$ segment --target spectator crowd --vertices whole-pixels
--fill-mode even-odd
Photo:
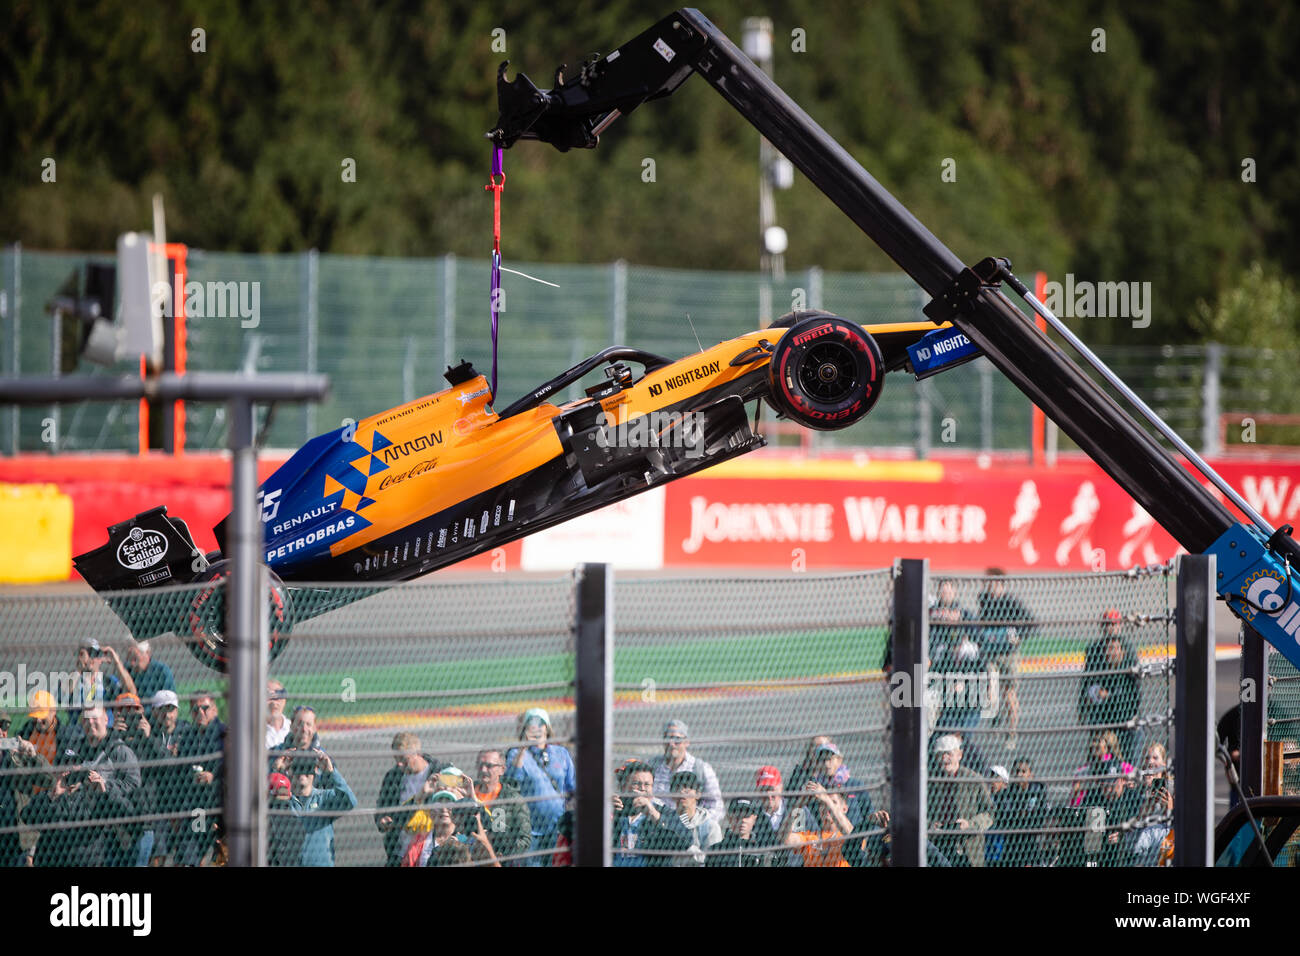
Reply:
[[[937,683],[931,704],[930,841],[927,850],[931,864],[961,866],[1123,866],[1167,864],[1172,858],[1171,812],[1174,789],[1163,743],[1144,743],[1136,720],[1141,702],[1140,670],[1136,647],[1122,613],[1108,608],[1100,617],[1098,635],[1086,644],[1074,711],[1079,727],[1090,734],[1087,751],[1074,771],[1067,798],[1051,804],[1046,783],[1035,779],[1030,755],[1020,741],[1020,687],[1021,647],[1038,627],[1023,602],[1009,591],[1001,569],[989,568],[976,612],[961,606],[954,580],[939,580],[930,613],[930,666]],[[1000,701],[988,688],[1001,686]]]
[[[961,606],[952,581],[940,581],[931,611],[931,668],[945,688],[931,715],[927,862],[939,866],[1155,865],[1170,860],[1173,783],[1163,745],[1142,743],[1131,723],[1140,703],[1136,652],[1117,611],[1103,614],[1098,637],[1087,646],[1076,706],[1080,726],[1094,728],[1065,798],[1054,803],[1021,745],[1019,678],[1022,643],[1037,625],[994,568],[975,612]],[[65,686],[31,694],[22,726],[0,711],[0,866],[219,866],[224,860],[221,815],[226,728],[218,715],[218,698],[206,690],[179,696],[171,669],[153,657],[148,642],[133,643],[123,656],[89,638],[77,648],[75,671]],[[688,724],[675,718],[663,724],[661,755],[625,759],[614,773],[609,823],[615,866],[879,866],[890,860],[890,820],[829,735],[814,736],[799,761],[784,772],[771,762],[744,770],[753,785],[725,797],[715,768],[693,749]],[[396,733],[372,813],[376,858],[393,867],[471,865],[543,867],[571,861],[576,764],[544,708],[531,706],[518,716],[515,746],[485,746],[465,769],[431,754],[413,732]],[[334,866],[336,859],[335,822],[360,804],[344,770],[322,746],[313,707],[291,707],[282,681],[267,683],[268,863],[277,866]],[[981,697],[966,688],[992,667],[1005,691],[992,727]]]

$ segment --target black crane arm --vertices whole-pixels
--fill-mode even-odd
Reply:
[[[695,71],[702,76],[932,297],[941,302],[964,286],[968,290],[943,313],[1189,552],[1203,553],[1236,522],[1234,515],[1028,319],[1001,291],[994,275],[975,277],[960,260],[698,10],[683,7],[609,54],[584,64],[579,76],[548,91],[537,90],[525,75],[506,83],[503,65],[498,84],[501,116],[490,136],[498,145],[509,146],[522,138],[535,138],[564,151],[574,146],[595,147],[600,131],[644,102],[670,94]]]

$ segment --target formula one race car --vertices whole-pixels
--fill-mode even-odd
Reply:
[[[309,602],[292,582],[392,582],[413,578],[765,445],[748,420],[745,402],[763,399],[782,416],[814,429],[841,429],[865,417],[879,398],[885,372],[911,366],[908,348],[937,327],[928,321],[861,326],[825,311],[791,312],[767,329],[750,332],[675,362],[635,348],[613,346],[579,363],[497,413],[487,378],[465,362],[445,372],[450,388],[317,437],[303,446],[262,485],[259,497],[265,561],[273,577],[272,659],[282,650],[293,623],[360,598],[365,592],[314,592]],[[74,559],[76,569],[99,592],[119,592],[189,582],[209,583],[174,621],[121,595],[108,599],[138,640],[174,629],[202,662],[221,670],[228,660],[221,611],[228,564],[217,551],[201,556],[185,523],[159,507],[109,528],[109,543]],[[579,400],[556,405],[551,399],[602,365],[606,376]],[[224,550],[227,518],[213,530]]]
[[[920,379],[983,354],[1191,554],[1216,556],[1216,591],[1250,627],[1299,667],[1300,547],[1288,524],[1276,529],[1123,382],[994,255],[966,266],[700,11],[682,7],[605,56],[593,56],[566,80],[562,65],[550,90],[536,87],[523,72],[507,82],[505,63],[497,71],[499,118],[487,135],[495,150],[490,188],[498,203],[505,179],[500,154],[523,141],[545,142],[561,152],[594,148],[614,121],[671,94],[696,72],[916,282],[930,299],[921,309],[928,322],[862,327],[826,313],[800,313],[677,362],[627,348],[606,349],[498,413],[491,409],[494,387],[464,363],[447,373],[452,388],[311,441],[263,485],[261,500],[266,562],[285,585],[274,587],[272,655],[293,623],[360,597],[360,590],[309,594],[305,581],[385,582],[411,578],[763,445],[745,416],[745,401],[764,400],[783,415],[812,428],[840,428],[860,419],[876,403],[885,371],[907,367]],[[111,594],[108,600],[138,638],[170,630],[191,635],[194,653],[217,668],[225,665],[220,554],[199,555],[184,524],[158,508],[109,529],[109,545],[75,558],[78,571],[99,591],[135,589],[138,596]],[[1019,309],[1002,289],[1004,283],[1160,433],[1213,488],[1205,486]],[[208,582],[184,614],[145,614],[138,589],[188,581]],[[605,363],[608,378],[579,401],[556,405],[552,396]],[[493,253],[493,293],[500,268],[498,220]],[[639,379],[622,359],[643,367]]]

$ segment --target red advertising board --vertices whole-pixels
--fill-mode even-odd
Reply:
[[[959,570],[1000,566],[1013,571],[1109,570],[1166,561],[1178,551],[1177,543],[1095,464],[1080,456],[1046,469],[967,456],[920,462],[873,459],[864,456],[809,460],[781,453],[758,453],[666,485],[661,506],[621,511],[618,520],[652,521],[663,526],[638,537],[635,568],[707,567],[826,570],[887,566],[896,557],[926,557],[937,567]],[[28,456],[0,459],[0,483],[54,483],[74,501],[73,554],[102,545],[107,526],[160,504],[187,521],[201,549],[215,548],[211,528],[229,512],[228,459],[221,455],[165,456]],[[1271,524],[1300,523],[1300,461],[1226,461],[1213,464]],[[516,570],[522,566],[551,567],[555,545],[540,537],[530,554],[517,542],[456,566],[468,570]],[[583,536],[607,536],[609,527],[599,514],[582,525],[579,518],[564,535],[564,559],[584,553]],[[265,479],[285,458],[269,455],[260,460],[260,476]]]
[[[881,567],[898,557],[927,558],[938,567],[975,569],[989,566],[1046,571],[1113,568],[1164,561],[1178,549],[1175,541],[1143,514],[1121,490],[1101,474],[1082,469],[1052,475],[1015,470],[967,472],[949,467],[940,481],[883,481],[697,478],[669,488],[665,519],[665,564],[779,567],[799,566],[809,569]]]
[[[984,468],[971,458],[943,461],[939,475],[918,474],[908,479],[870,478],[868,465],[861,480],[818,475],[827,463],[790,464],[779,477],[745,477],[741,463],[670,485],[665,506],[664,565],[829,569],[885,566],[896,557],[928,558],[938,567],[975,570],[993,566],[1019,571],[1109,570],[1167,561],[1180,546],[1104,472],[1089,460],[1080,459],[1049,469],[1003,464]],[[1216,468],[1273,525],[1300,520],[1300,464],[1221,462]]]

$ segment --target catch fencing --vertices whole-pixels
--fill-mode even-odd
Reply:
[[[930,610],[931,673],[935,676],[929,811],[930,852],[954,862],[995,866],[1155,865],[1170,824],[1172,805],[1161,802],[1161,788],[1173,789],[1170,759],[1173,752],[1173,612],[1170,565],[1121,573],[1072,576],[1066,584],[1060,577],[944,577],[935,583],[937,602]],[[988,799],[974,793],[960,767],[977,774],[989,789]],[[970,824],[988,817],[983,836],[966,836],[962,820]],[[960,768],[955,770],[946,751],[959,746]]]
[[[293,448],[349,418],[356,420],[445,387],[441,372],[464,357],[483,370],[489,369],[488,260],[371,258],[316,254],[241,254],[189,250],[187,280],[202,289],[257,288],[256,313],[245,316],[220,296],[200,297],[212,313],[187,319],[188,368],[211,371],[300,371],[328,373],[333,389],[323,404],[279,409],[264,427],[270,447]],[[617,263],[602,265],[513,263],[511,267],[559,287],[506,274],[501,337],[499,407],[610,344],[626,344],[675,359],[763,324],[759,308],[766,279],[759,273],[664,269]],[[1254,421],[1260,413],[1300,413],[1288,403],[1294,353],[1210,345],[1097,347],[1095,351],[1187,441],[1210,456],[1243,443],[1296,444],[1296,427]],[[899,447],[925,458],[933,447],[983,451],[1027,449],[1032,406],[1013,385],[983,358],[920,383],[893,375],[870,417],[843,431],[787,436],[820,447]],[[5,329],[2,365],[7,374],[50,374],[56,353],[54,325],[44,308],[60,287],[102,257],[9,248],[0,252],[0,323]],[[794,307],[825,308],[862,323],[923,320],[924,295],[902,274],[832,273],[813,268],[791,274],[771,292],[777,315]],[[136,406],[83,406],[13,409],[0,416],[0,448],[8,452],[134,450],[139,436]],[[191,405],[186,407],[186,448],[199,451],[221,447],[225,408]],[[566,398],[581,397],[576,382]]]
[[[159,858],[182,866],[221,860],[217,838],[221,817],[225,746],[222,720],[228,711],[226,682],[187,653],[175,634],[166,634],[144,644],[151,654],[148,668],[138,656],[140,648],[98,594],[60,589],[9,591],[0,597],[0,722],[8,721],[8,749],[0,753],[0,852],[5,866],[29,861],[38,866],[138,866]],[[166,631],[189,610],[202,590],[191,587],[162,589],[128,598],[126,605],[140,633],[160,628]],[[135,699],[120,696],[136,686]],[[122,679],[137,671],[130,685]]]
[[[618,577],[612,589],[613,680],[605,687],[613,723],[589,732],[608,737],[610,762],[594,774],[574,759],[581,741],[575,707],[585,657],[576,646],[579,582],[570,577],[441,578],[389,587],[296,586],[288,606],[297,623],[269,667],[283,745],[267,753],[268,818],[265,854],[272,866],[328,861],[340,865],[564,865],[572,859],[575,806],[585,787],[620,796],[604,809],[614,865],[882,865],[891,861],[901,817],[898,749],[904,713],[923,712],[929,800],[921,807],[929,864],[1007,866],[1154,865],[1167,859],[1174,790],[1173,654],[1175,612],[1171,565],[1120,573],[1009,577],[933,575],[921,614],[929,618],[929,664],[913,696],[906,675],[893,667],[898,571],[770,577]],[[0,839],[42,864],[111,865],[220,863],[222,747],[213,744],[227,705],[225,678],[205,668],[172,632],[148,642],[155,669],[136,675],[144,708],[76,672],[121,675],[115,660],[78,650],[92,639],[137,671],[144,662],[126,628],[98,596],[59,589],[0,593],[0,679],[13,735],[44,749],[49,741],[28,713],[56,712],[65,729],[48,767],[21,745],[0,764],[0,790],[13,814],[0,820]],[[181,586],[131,596],[138,629],[180,629],[213,592]],[[159,662],[168,665],[179,708],[179,727],[157,691]],[[633,812],[637,795],[651,797],[666,823],[648,824]],[[93,715],[96,700],[108,702],[115,726],[102,735]],[[546,731],[547,746],[518,751],[522,738]],[[654,778],[652,795],[636,790],[641,766]],[[115,743],[120,733],[134,754],[136,775]],[[70,703],[93,712],[72,730]],[[105,790],[87,777],[107,760]]]
[[[1300,794],[1300,675],[1295,666],[1273,647],[1269,645],[1266,649],[1267,689],[1264,735],[1266,740],[1280,745],[1281,769],[1281,794]]]

